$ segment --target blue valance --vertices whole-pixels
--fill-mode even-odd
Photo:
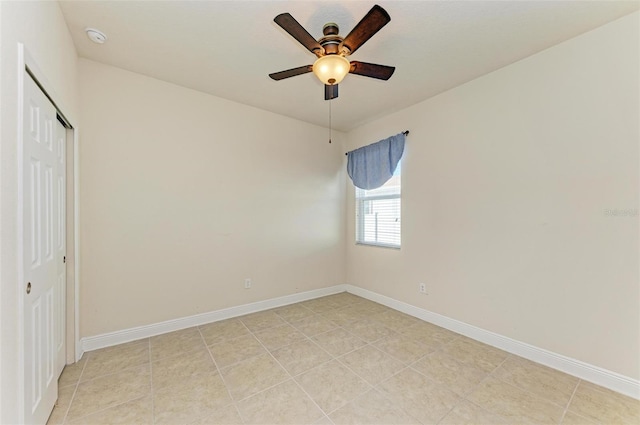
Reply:
[[[403,153],[405,141],[405,133],[400,133],[381,141],[368,145],[347,153],[348,158],[347,171],[355,186],[367,190],[375,189],[381,186],[391,178]]]

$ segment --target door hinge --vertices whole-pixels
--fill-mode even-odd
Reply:
[[[63,263],[66,263],[66,256],[63,256]]]

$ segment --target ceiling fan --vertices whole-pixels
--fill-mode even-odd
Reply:
[[[275,22],[312,53],[316,55],[317,59],[313,65],[308,65],[270,74],[269,75],[272,79],[277,81],[306,73],[313,72],[325,85],[325,100],[330,100],[338,97],[338,85],[346,75],[350,73],[383,80],[388,80],[395,71],[395,67],[356,61],[349,61],[346,57],[353,53],[391,20],[390,16],[382,7],[375,5],[350,32],[345,38],[339,36],[339,29],[336,23],[328,23],[323,26],[323,38],[316,40],[288,13],[282,13],[274,18]]]

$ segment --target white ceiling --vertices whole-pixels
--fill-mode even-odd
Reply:
[[[237,1],[60,1],[62,10],[80,56],[325,127],[328,126],[329,102],[324,101],[323,86],[312,73],[276,82],[267,77],[270,73],[313,63],[315,57],[272,21],[278,13],[289,12],[316,38],[322,37],[322,26],[328,22],[337,22],[344,37],[373,5],[374,1]],[[379,1],[391,16],[391,21],[349,59],[395,66],[396,73],[386,82],[349,74],[340,85],[340,97],[332,101],[332,127],[345,131],[418,102],[502,67],[639,9],[639,1]],[[108,42],[103,45],[92,44],[83,32],[85,27],[96,27],[108,35]]]

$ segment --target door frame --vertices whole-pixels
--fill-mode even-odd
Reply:
[[[24,284],[24,226],[23,213],[24,191],[24,153],[23,149],[24,131],[24,103],[25,75],[29,74],[40,88],[53,104],[59,114],[72,130],[67,130],[66,147],[73,149],[73,161],[66,163],[66,173],[71,169],[73,176],[73,192],[66,191],[66,198],[73,197],[73,225],[71,229],[67,226],[67,252],[73,251],[73,273],[67,273],[66,290],[65,298],[72,287],[74,303],[66,303],[65,317],[69,316],[70,309],[72,309],[74,319],[73,328],[73,348],[67,344],[65,356],[65,364],[71,349],[75,361],[79,361],[82,355],[79,334],[79,284],[80,280],[79,235],[79,181],[78,120],[60,99],[50,82],[42,72],[24,44],[18,42],[17,51],[18,62],[17,77],[17,141],[18,145],[17,156],[18,183],[17,188],[17,250],[16,254],[18,270],[17,289],[18,296],[17,311],[18,339],[17,343],[18,359],[18,419],[20,423],[24,422],[25,387],[24,376],[25,371],[24,356],[24,303],[25,299]],[[65,323],[65,335],[70,329],[69,323]],[[71,242],[68,237],[71,233],[73,237]]]

